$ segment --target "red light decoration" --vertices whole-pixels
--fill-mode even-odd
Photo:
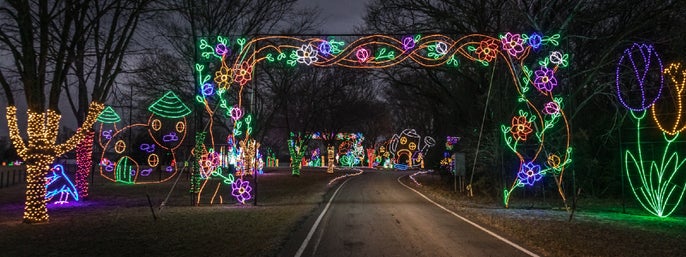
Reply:
[[[81,198],[86,198],[88,195],[89,184],[88,181],[88,177],[90,174],[93,163],[92,158],[92,152],[94,137],[94,132],[92,131],[87,132],[85,137],[77,146],[76,150],[76,154],[77,170],[75,176],[75,186],[77,190],[78,194]]]
[[[517,116],[513,117],[512,122],[511,132],[514,139],[520,141],[526,141],[528,136],[533,130],[531,127],[531,122],[528,121],[526,116]]]

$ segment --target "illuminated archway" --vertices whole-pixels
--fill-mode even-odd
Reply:
[[[560,194],[566,206],[566,199],[562,186],[565,169],[571,162],[570,131],[564,109],[564,101],[558,86],[558,70],[568,65],[568,55],[556,49],[560,39],[559,35],[522,34],[506,33],[497,37],[479,34],[473,34],[456,38],[446,35],[438,34],[397,37],[386,35],[366,35],[349,42],[332,37],[301,37],[277,35],[261,36],[250,39],[240,37],[231,39],[226,37],[203,38],[198,41],[199,61],[195,67],[197,81],[199,88],[196,100],[204,105],[209,118],[209,132],[213,147],[212,130],[212,117],[217,110],[231,114],[242,107],[242,90],[254,77],[254,66],[260,63],[280,63],[290,66],[302,65],[318,67],[343,67],[355,69],[376,69],[389,68],[402,63],[412,63],[425,67],[458,67],[463,60],[474,62],[487,66],[495,66],[495,62],[505,63],[514,85],[513,93],[517,95],[517,114],[500,127],[506,147],[519,159],[519,166],[512,169],[514,180],[510,187],[503,190],[503,202],[507,207],[512,191],[517,188],[533,185],[547,175],[555,180]],[[237,90],[239,96],[236,104],[230,104],[225,97],[227,90]],[[210,106],[209,95],[215,95],[217,109]],[[544,140],[556,136],[562,140]],[[233,125],[240,128],[241,124],[239,120]],[[216,69],[209,68],[214,61]],[[528,146],[522,147],[525,142]]]

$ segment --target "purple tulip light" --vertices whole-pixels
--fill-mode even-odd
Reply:
[[[618,63],[616,73],[616,88],[619,101],[628,109],[634,111],[643,111],[651,107],[660,97],[663,86],[663,68],[662,61],[652,45],[635,43],[629,48],[625,49],[623,54]],[[629,67],[633,72],[633,76],[622,74]]]
[[[415,47],[415,43],[414,38],[410,36],[407,36],[403,38],[402,42],[403,50],[406,51],[413,49]]]
[[[216,54],[221,55],[219,56],[229,55],[230,53],[230,49],[228,49],[226,45],[222,43],[220,43],[216,45],[215,50]]]

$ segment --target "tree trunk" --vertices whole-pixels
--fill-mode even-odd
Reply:
[[[26,196],[24,218],[24,223],[41,223],[48,222],[47,203],[45,199],[46,191],[46,177],[52,164],[56,158],[73,149],[86,135],[86,131],[90,130],[104,106],[93,101],[89,107],[88,115],[81,128],[77,130],[75,134],[62,144],[56,144],[61,115],[50,109],[40,114],[28,109],[28,125],[26,131],[28,139],[26,144],[22,138],[17,123],[16,106],[7,106],[7,118],[10,138],[18,154],[25,162],[27,166],[26,189]]]
[[[79,195],[80,199],[85,199],[88,195],[89,185],[88,178],[91,172],[93,163],[92,154],[94,134],[92,129],[86,133],[86,137],[81,141],[77,147],[76,151],[77,157],[76,155],[77,170],[75,176],[75,185]]]
[[[294,159],[298,156],[291,156],[291,162],[290,164],[291,168],[292,176],[300,176],[301,162],[302,155],[300,158],[296,159]]]
[[[48,221],[47,202],[45,198],[46,192],[46,183],[45,178],[47,175],[50,168],[44,163],[51,163],[54,161],[54,157],[49,155],[39,155],[42,157],[29,160],[26,160],[27,167],[25,203],[25,209],[23,219],[23,223],[42,223]]]

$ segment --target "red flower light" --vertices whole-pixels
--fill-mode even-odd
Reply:
[[[531,127],[531,122],[529,122],[525,116],[515,116],[512,120],[511,132],[514,139],[517,140],[525,141],[527,140],[527,136],[533,131]]]
[[[235,75],[234,80],[240,84],[242,86],[243,86],[252,79],[252,70],[253,68],[251,64],[247,62],[243,62],[240,66],[237,65],[234,69],[235,72],[234,77]]]
[[[496,55],[498,50],[498,46],[493,39],[489,39],[487,40],[481,41],[479,47],[477,47],[476,52],[478,59],[488,62],[489,62],[496,58]]]

